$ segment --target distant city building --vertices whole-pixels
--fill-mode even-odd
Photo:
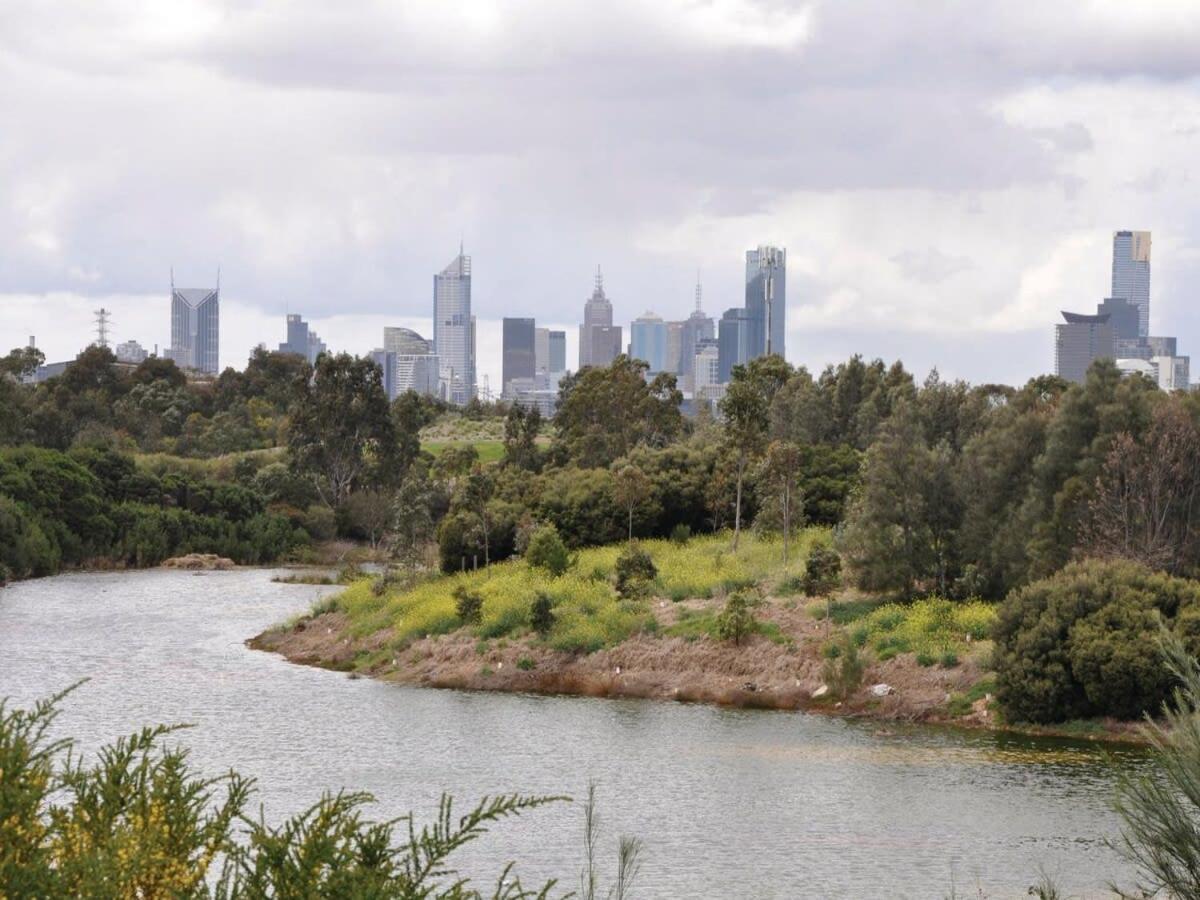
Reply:
[[[130,340],[117,345],[115,352],[116,357],[118,361],[139,365],[149,358],[149,353],[135,340]]]
[[[187,289],[175,288],[172,282],[172,299],[171,303],[172,329],[171,347],[167,352],[167,357],[175,361],[181,368],[215,375],[219,370],[219,286],[212,289]]]
[[[384,371],[384,384],[390,399],[395,399],[409,391],[428,396],[440,396],[441,371],[438,357],[433,351],[433,344],[411,329],[400,327],[384,327],[384,347],[373,352],[372,356]]]
[[[286,318],[287,334],[287,340],[279,345],[278,352],[292,354],[304,357],[310,363],[314,363],[320,354],[326,352],[327,347],[299,314],[288,314]]]
[[[683,366],[682,352],[683,334],[686,322],[681,321],[667,321],[666,326],[666,348],[664,357],[663,372],[678,374]]]
[[[728,379],[721,379],[719,342],[712,338],[702,338],[697,343],[692,361],[692,371],[689,376],[694,404],[698,406],[704,402],[711,404],[721,399],[724,395]]]
[[[1117,357],[1132,358],[1149,358],[1149,350],[1143,338],[1139,336],[1138,310],[1132,303],[1124,298],[1109,297],[1098,304],[1097,311],[1098,315],[1107,315],[1113,331],[1114,351]]]
[[[475,320],[471,308],[471,257],[464,255],[460,246],[460,254],[439,273],[434,276],[434,347],[441,369],[442,394],[447,401],[459,405],[464,405],[476,396],[476,345]]]
[[[515,379],[532,380],[537,370],[536,363],[536,327],[534,318],[504,317],[502,323],[502,393],[507,396],[510,382]]]
[[[652,312],[648,311],[631,323],[630,334],[630,357],[644,361],[649,365],[649,373],[653,374],[666,371],[667,349],[667,322]]]
[[[552,373],[540,370],[533,378],[514,378],[508,383],[505,395],[505,399],[512,403],[530,409],[536,408],[544,418],[550,418],[555,414],[558,398],[560,379],[564,372]]]
[[[746,252],[746,269],[745,308],[749,322],[748,346],[751,355],[739,363],[767,354],[785,355],[786,316],[786,250],[771,246],[762,246]]]
[[[695,308],[688,318],[682,324],[680,339],[678,374],[688,376],[692,374],[692,361],[700,341],[716,338],[714,320],[705,314],[701,309],[702,289],[698,280],[695,291]]]
[[[751,319],[744,308],[731,308],[726,311],[718,323],[719,368],[720,382],[727,383],[731,380],[733,367],[747,362],[751,357],[750,341],[751,335]]]
[[[622,330],[620,326],[614,326],[612,305],[605,294],[601,269],[597,267],[593,295],[585,302],[584,320],[580,328],[579,369],[589,366],[609,366],[622,351]]]
[[[1139,374],[1156,383],[1161,390],[1169,392],[1179,390],[1188,390],[1190,379],[1190,359],[1186,357],[1156,356],[1149,359],[1141,358],[1118,358],[1115,363],[1123,375],[1128,376]]]
[[[535,367],[537,372],[562,373],[566,371],[566,336],[564,331],[541,328],[537,328],[535,332]]]
[[[1127,299],[1138,311],[1138,337],[1149,336],[1150,299],[1151,233],[1147,231],[1115,231],[1113,237],[1111,297]]]
[[[1055,346],[1055,373],[1066,380],[1081,384],[1085,379],[1087,370],[1095,360],[1103,358],[1114,358],[1114,342],[1112,325],[1107,314],[1087,315],[1062,311],[1064,322],[1056,325]]]

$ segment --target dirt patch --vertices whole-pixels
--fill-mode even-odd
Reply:
[[[213,554],[198,554],[194,553],[177,557],[169,558],[160,564],[164,568],[196,570],[229,570],[235,567],[233,560]]]

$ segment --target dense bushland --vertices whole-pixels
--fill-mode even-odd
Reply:
[[[1200,582],[1154,572],[1135,562],[1090,560],[1069,565],[1059,573],[1012,592],[999,609],[995,655],[1000,703],[1011,718],[1034,722],[1051,722],[1094,716],[1111,716],[1127,719],[1158,711],[1169,695],[1175,681],[1160,657],[1160,629],[1166,627],[1177,635],[1191,654],[1200,653]]]
[[[308,539],[286,516],[268,511],[266,498],[256,490],[234,484],[197,481],[188,476],[174,473],[159,477],[137,467],[132,458],[108,449],[80,448],[69,453],[29,447],[0,449],[0,562],[12,577],[40,576],[96,561],[139,566],[154,565],[171,556],[189,552],[216,553],[246,564],[274,561]]]

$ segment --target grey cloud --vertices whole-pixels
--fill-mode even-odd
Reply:
[[[891,260],[898,266],[907,278],[920,283],[935,284],[942,282],[954,275],[974,268],[973,263],[967,258],[945,254],[933,247],[929,247],[922,250],[911,250],[892,256]]]

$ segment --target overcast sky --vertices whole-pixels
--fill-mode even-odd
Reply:
[[[740,304],[745,249],[771,242],[788,248],[788,358],[814,369],[857,352],[976,381],[1018,382],[1052,368],[1052,328],[1060,308],[1090,311],[1109,289],[1111,231],[1127,227],[1153,231],[1151,332],[1179,335],[1182,352],[1200,351],[1200,186],[1191,171],[1200,155],[1200,3],[1132,0],[1057,3],[723,0],[444,2],[208,2],[107,0],[49,3],[0,2],[0,346],[22,345],[31,333],[51,358],[68,357],[89,340],[92,308],[113,309],[115,338],[165,345],[169,338],[169,273],[180,286],[209,286],[222,267],[222,364],[241,366],[253,343],[282,341],[284,311],[303,312],[335,349],[363,353],[379,343],[383,323],[429,328],[433,274],[454,256],[461,238],[473,260],[482,371],[499,380],[498,318],[530,314],[572,336],[599,263],[620,322],[648,310],[681,319],[691,307],[698,268],[709,314]]]

